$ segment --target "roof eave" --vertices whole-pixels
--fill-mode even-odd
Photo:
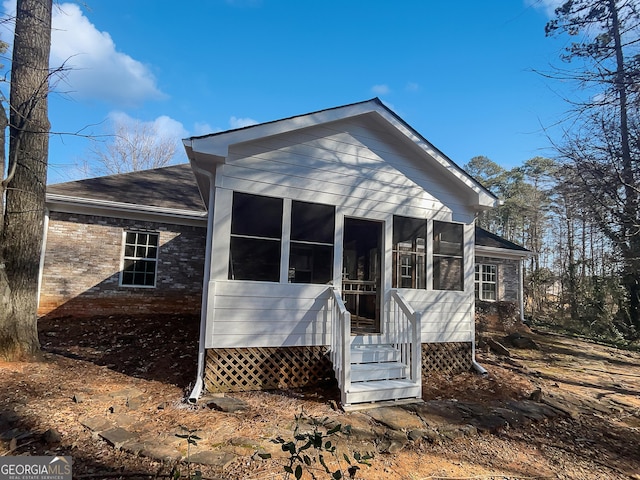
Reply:
[[[158,219],[194,221],[198,223],[206,221],[207,211],[197,211],[154,206],[150,205],[142,205],[96,199],[92,199],[47,193],[46,196],[46,205],[49,210],[54,211],[59,211],[71,213],[101,214],[102,212],[119,213],[123,215],[132,214],[148,215]]]
[[[536,253],[528,250],[518,250],[495,247],[492,247],[480,245],[475,245],[475,255],[479,254],[489,256],[512,259],[525,259],[533,257],[537,255]]]

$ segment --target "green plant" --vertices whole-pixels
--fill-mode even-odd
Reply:
[[[180,428],[187,433],[183,434],[175,434],[176,437],[188,440],[187,441],[187,480],[202,480],[202,473],[199,469],[194,471],[193,475],[191,475],[190,449],[191,445],[197,446],[197,441],[202,439],[195,434],[199,429],[189,429],[181,425]],[[180,470],[175,466],[171,474],[171,478],[174,480],[178,480],[181,476]]]
[[[276,437],[273,442],[281,445],[282,450],[289,453],[288,463],[284,465],[285,479],[289,479],[292,474],[297,480],[301,479],[305,469],[313,479],[317,479],[316,472],[325,472],[331,479],[338,480],[345,478],[345,472],[351,479],[355,478],[357,472],[360,468],[358,464],[370,466],[369,460],[373,459],[373,454],[362,454],[358,452],[353,452],[353,460],[345,453],[340,456],[337,447],[329,438],[340,433],[347,435],[351,435],[351,426],[332,425],[328,418],[319,419],[306,415],[303,410],[299,415],[295,415],[295,427],[293,433],[293,440],[288,441],[280,437]],[[331,469],[324,454],[329,454],[333,459],[333,463],[338,466],[336,470]],[[301,431],[301,425],[305,422],[312,425],[312,430],[307,432]],[[270,453],[257,453],[263,459],[272,458]],[[342,459],[347,463],[346,470],[343,466]]]

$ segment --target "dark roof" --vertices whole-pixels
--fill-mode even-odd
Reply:
[[[112,175],[56,184],[47,185],[47,194],[53,194],[85,199],[98,200],[175,209],[200,211],[204,212],[205,208],[190,165],[186,163],[182,164],[121,174]]]
[[[490,232],[480,227],[475,226],[475,246],[482,246],[505,249],[523,252],[529,252],[531,251],[506,239]]]

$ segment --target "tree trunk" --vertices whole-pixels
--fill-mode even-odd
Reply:
[[[17,0],[16,25],[11,74],[9,131],[10,135],[8,170],[14,173],[7,186],[3,228],[0,243],[0,266],[0,292],[3,296],[0,314],[0,357],[10,361],[32,359],[39,356],[39,343],[37,333],[38,276],[43,234],[45,190],[48,158],[48,140],[49,128],[47,99],[48,91],[52,0]]]

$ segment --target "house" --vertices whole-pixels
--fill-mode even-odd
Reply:
[[[362,102],[229,131],[183,140],[190,164],[48,186],[46,241],[42,262],[40,313],[58,316],[97,312],[201,312],[197,383],[190,397],[197,398],[204,390],[231,391],[300,386],[336,375],[344,406],[375,401],[421,398],[422,376],[435,368],[457,371],[481,368],[474,360],[474,295],[487,300],[513,294],[521,304],[522,288],[512,289],[512,278],[527,250],[474,227],[476,214],[499,204],[496,198],[377,99]]]

